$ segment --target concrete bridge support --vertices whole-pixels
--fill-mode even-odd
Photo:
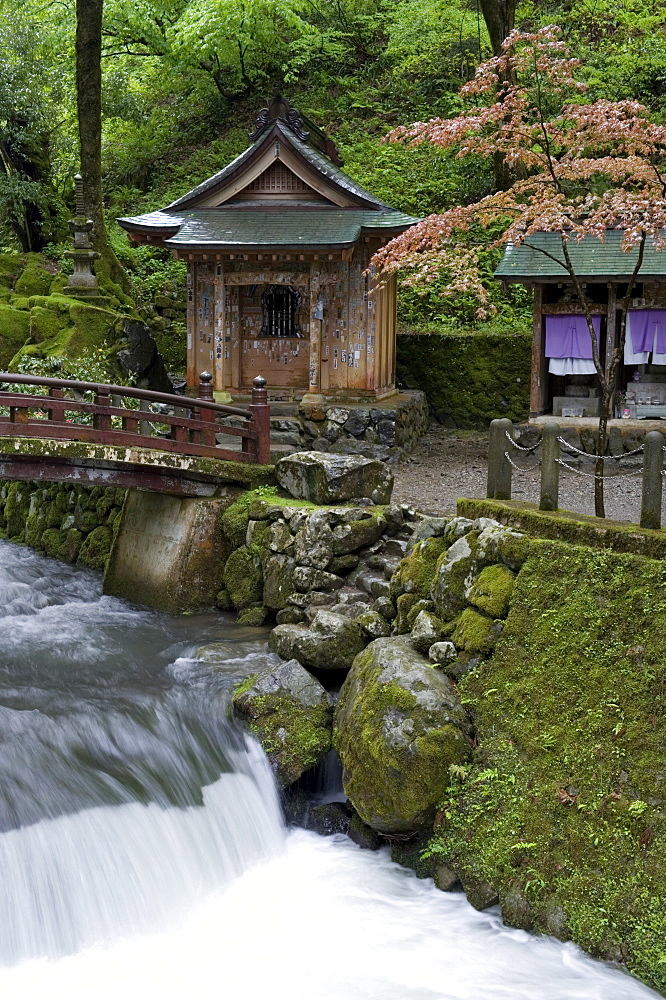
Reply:
[[[118,530],[104,577],[104,593],[171,613],[196,612],[212,607],[221,585],[224,560],[227,554],[220,520],[224,510],[244,492],[243,487],[228,487],[223,495],[211,499],[188,498],[131,490],[127,494]]]

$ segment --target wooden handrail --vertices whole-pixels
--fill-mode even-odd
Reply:
[[[187,397],[174,394],[162,393],[136,387],[94,383],[68,379],[58,379],[40,376],[14,374],[0,371],[0,384],[9,384],[43,386],[49,388],[68,389],[81,392],[91,392],[117,395],[147,400],[180,407],[202,408],[229,415],[236,415],[250,420],[252,416],[251,410],[217,403],[213,400],[199,397]]]
[[[200,376],[199,397],[193,398],[130,387],[7,373],[0,373],[0,408],[10,409],[7,417],[0,414],[0,436],[78,440],[105,445],[145,447],[172,453],[262,464],[270,464],[270,413],[264,379],[259,375],[254,379],[251,405],[245,409],[218,404],[212,398],[212,376],[205,372]],[[242,451],[234,452],[221,448],[217,443],[218,433],[241,438]],[[3,385],[44,386],[49,394],[37,394],[1,389]],[[248,421],[243,427],[231,427],[217,424],[216,417],[237,415]],[[142,404],[139,409],[131,409],[118,405],[120,397],[138,398]],[[94,393],[94,400],[71,399],[65,396],[65,390]],[[67,418],[66,413],[81,413],[92,419],[91,423],[77,423]],[[173,413],[152,412],[148,407],[151,402],[175,408]],[[169,427],[168,436],[152,434],[155,424]]]

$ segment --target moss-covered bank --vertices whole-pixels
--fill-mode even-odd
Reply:
[[[594,955],[622,962],[644,981],[666,992],[666,761],[666,565],[661,561],[541,540],[531,542],[529,557],[517,575],[507,619],[493,655],[460,680],[459,691],[474,718],[476,746],[470,765],[451,769],[448,791],[442,802],[429,852],[434,871],[440,864],[470,879],[489,884],[499,895],[505,919],[511,924],[573,940]]]
[[[424,391],[430,408],[439,421],[450,427],[467,428],[487,427],[492,419],[502,415],[518,422],[528,418],[529,402],[531,338],[525,334],[509,332],[505,334],[466,333],[460,334],[400,334],[397,339],[397,380],[402,387]]]

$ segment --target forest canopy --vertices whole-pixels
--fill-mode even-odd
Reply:
[[[157,210],[229,161],[247,145],[247,133],[257,112],[276,88],[335,139],[345,161],[345,170],[395,207],[419,216],[475,201],[493,191],[496,181],[492,161],[458,161],[450,151],[424,145],[414,151],[382,141],[389,130],[416,120],[455,116],[460,110],[459,89],[493,51],[499,24],[530,31],[555,22],[579,60],[590,98],[637,99],[647,106],[657,122],[666,116],[666,12],[659,0],[586,0],[514,4],[509,0],[141,0],[105,0],[102,55],[102,144],[104,200],[112,246],[135,281],[136,296],[148,295],[179,268],[159,251],[131,247],[112,221],[115,215]],[[73,210],[73,176],[79,168],[75,75],[76,10],[73,0],[0,0],[0,246],[9,251],[45,251],[60,260],[68,238],[67,221]],[[442,300],[435,283],[423,298],[410,291],[402,295],[402,322],[413,325],[476,324],[474,302]],[[487,279],[500,324],[524,322],[526,293],[504,294],[490,279],[495,256],[488,250]]]

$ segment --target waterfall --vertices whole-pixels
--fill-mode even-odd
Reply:
[[[0,542],[0,917],[0,992],[3,997],[60,1000],[180,1000],[184,997],[295,1000],[641,1000],[656,995],[620,971],[594,961],[573,946],[504,927],[498,912],[477,913],[460,894],[441,892],[390,861],[388,852],[361,851],[345,837],[284,830],[270,768],[259,748],[228,719],[229,692],[240,678],[274,660],[264,643],[222,616],[172,619],[102,597],[98,575],[39,558],[27,550]],[[311,791],[322,801],[339,797],[339,764],[332,754]],[[193,656],[196,642],[221,642],[213,663]]]

